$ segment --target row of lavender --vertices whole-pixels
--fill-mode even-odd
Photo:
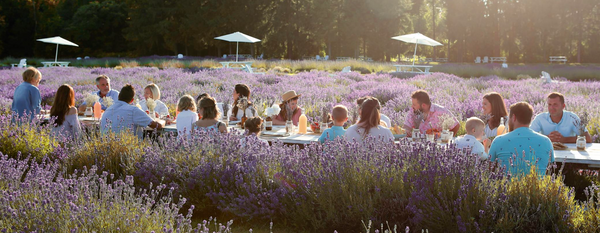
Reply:
[[[389,229],[399,226],[415,230],[475,232],[510,231],[594,231],[600,222],[596,190],[591,188],[588,202],[576,203],[572,190],[564,185],[560,175],[540,177],[534,171],[529,176],[511,180],[502,168],[490,169],[493,165],[453,146],[440,147],[403,140],[397,145],[368,140],[363,145],[339,140],[324,145],[313,144],[301,149],[277,143],[269,147],[250,139],[240,148],[240,135],[196,132],[188,139],[182,140],[173,135],[166,135],[153,141],[139,139],[131,135],[97,135],[94,130],[81,141],[50,137],[48,126],[22,124],[16,131],[17,125],[0,114],[0,152],[9,154],[0,157],[0,208],[0,228],[16,231],[63,231],[75,229],[89,231],[168,231],[172,230],[191,231],[191,208],[195,218],[206,218],[211,215],[225,216],[263,226],[273,221],[276,230],[317,232],[354,231],[362,229],[361,222],[389,223]],[[19,151],[36,156],[41,162],[15,160],[10,158],[22,158]],[[3,149],[19,148],[16,152]]]
[[[562,92],[566,97],[567,110],[579,113],[588,112],[592,119],[590,127],[593,136],[598,140],[597,126],[600,122],[600,102],[592,100],[600,100],[600,82],[585,81],[544,84],[538,79],[514,80],[503,80],[495,76],[467,79],[441,73],[407,79],[398,79],[386,74],[361,75],[357,73],[339,73],[332,75],[326,72],[306,72],[291,76],[264,75],[256,75],[224,69],[192,73],[182,69],[168,69],[160,70],[156,68],[143,67],[119,70],[100,68],[91,69],[81,68],[41,68],[44,77],[40,86],[43,103],[51,104],[54,93],[61,84],[67,83],[75,88],[77,103],[81,103],[85,94],[96,90],[94,79],[99,73],[111,77],[113,89],[119,90],[126,83],[131,83],[138,91],[138,99],[142,99],[142,87],[150,83],[156,83],[161,89],[162,99],[174,114],[178,98],[185,94],[197,95],[201,93],[209,93],[221,102],[232,101],[233,86],[238,83],[246,83],[251,87],[253,100],[261,112],[267,104],[281,101],[280,95],[289,90],[295,90],[302,95],[299,105],[304,107],[309,116],[320,116],[322,111],[328,111],[336,104],[344,104],[352,110],[356,108],[354,102],[358,97],[369,95],[377,97],[383,104],[382,112],[390,117],[393,124],[403,124],[405,114],[410,108],[410,93],[418,89],[426,89],[430,94],[434,102],[447,107],[462,120],[472,116],[480,115],[482,97],[485,93],[493,91],[499,92],[506,100],[507,106],[518,101],[527,101],[533,105],[536,113],[546,111],[545,104],[546,95],[553,91]],[[21,81],[22,69],[0,70],[0,109],[10,107],[13,91]]]

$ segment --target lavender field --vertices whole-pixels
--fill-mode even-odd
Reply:
[[[122,231],[209,231],[204,220],[216,215],[223,226],[210,227],[210,231],[231,231],[229,219],[248,228],[269,229],[272,222],[274,232],[315,232],[398,231],[427,229],[432,232],[595,231],[600,223],[597,189],[590,186],[588,201],[576,202],[573,189],[564,185],[561,174],[539,178],[535,172],[520,179],[512,179],[500,169],[490,171],[489,164],[453,147],[433,147],[404,140],[395,145],[382,145],[370,140],[362,145],[339,140],[325,145],[313,144],[301,149],[277,143],[270,146],[249,142],[246,147],[239,147],[240,136],[236,134],[214,135],[198,132],[186,141],[168,134],[149,141],[126,135],[96,135],[93,129],[82,141],[50,137],[48,126],[13,123],[7,115],[15,87],[21,82],[22,69],[0,70],[0,160],[0,217],[0,229],[11,231]],[[537,113],[544,111],[546,95],[555,90],[566,96],[567,110],[590,114],[592,120],[589,129],[595,142],[599,142],[600,104],[600,82],[571,82],[544,84],[539,79],[505,80],[493,76],[467,79],[441,73],[401,80],[385,74],[305,72],[294,75],[256,75],[230,70],[215,70],[192,73],[182,69],[135,68],[119,70],[100,68],[41,68],[43,79],[40,85],[43,103],[50,104],[57,87],[66,82],[74,87],[78,103],[82,103],[84,94],[95,90],[94,79],[99,74],[110,76],[112,88],[119,90],[124,83],[132,83],[142,99],[141,87],[154,82],[161,88],[162,98],[174,115],[177,99],[184,94],[210,93],[220,102],[230,101],[235,83],[247,83],[253,92],[251,98],[258,106],[280,101],[281,93],[292,89],[303,95],[298,103],[312,119],[337,104],[345,105],[355,113],[355,99],[368,94],[382,101],[382,112],[390,117],[393,124],[401,124],[410,106],[410,92],[423,88],[431,94],[433,102],[447,107],[462,121],[471,116],[481,115],[481,99],[486,92],[496,91],[503,95],[508,105],[520,101],[530,102]]]

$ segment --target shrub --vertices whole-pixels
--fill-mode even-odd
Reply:
[[[41,122],[36,119],[30,121],[27,116],[12,122],[10,115],[2,115],[0,117],[0,152],[12,158],[18,158],[22,153],[23,157],[28,156],[35,158],[36,161],[41,161],[44,157],[49,157],[53,159],[59,157],[59,155],[54,156],[54,149],[59,146],[59,142],[51,134],[50,124],[46,124],[45,126],[40,126]]]

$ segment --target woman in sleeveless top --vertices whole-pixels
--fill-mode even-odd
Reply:
[[[250,100],[250,96],[251,92],[249,87],[245,84],[236,84],[234,89],[233,96],[234,101],[233,103],[233,107],[229,109],[227,115],[230,121],[236,121],[240,120],[244,115],[244,111],[238,108],[238,101],[240,97],[247,97],[249,105],[245,110],[245,114],[247,118],[250,118],[256,116],[256,110]]]
[[[483,96],[482,104],[483,114],[491,116],[486,123],[485,133],[486,137],[495,137],[497,134],[497,129],[501,122],[501,119],[504,119],[504,123],[508,131],[508,125],[507,127],[508,122],[506,106],[502,97],[499,93],[494,92],[490,92]]]
[[[202,118],[194,123],[194,128],[198,130],[213,131],[218,131],[222,133],[227,133],[227,126],[223,122],[219,121],[221,114],[217,108],[215,99],[209,96],[207,96],[202,98],[199,102],[198,111]]]
[[[77,109],[75,106],[75,95],[74,90],[68,84],[64,84],[59,87],[56,93],[52,107],[50,113],[51,118],[55,119],[55,126],[52,130],[53,135],[58,135],[60,134],[74,138],[78,137],[81,132],[81,126],[78,119],[77,113]]]

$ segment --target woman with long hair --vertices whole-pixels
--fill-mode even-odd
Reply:
[[[196,129],[209,131],[211,130],[218,131],[222,133],[227,133],[227,128],[226,124],[218,120],[222,116],[217,107],[217,104],[215,99],[209,96],[203,98],[199,101],[198,110],[199,114],[201,115],[201,119],[195,122],[194,125]]]
[[[245,84],[236,84],[234,88],[233,95],[232,95],[234,100],[233,104],[233,108],[228,111],[227,116],[229,116],[229,120],[234,121],[240,120],[244,115],[244,111],[238,108],[238,101],[241,97],[245,97],[248,101],[248,108],[245,109],[245,114],[247,118],[250,118],[256,116],[256,110],[252,104],[250,100],[250,96],[251,92],[249,87]]]
[[[497,129],[501,122],[501,119],[504,119],[504,124],[507,125],[508,121],[507,115],[508,116],[505,103],[502,96],[498,93],[494,92],[490,92],[483,96],[482,104],[483,114],[491,116],[486,122],[485,133],[486,137],[492,137],[497,135]]]
[[[352,141],[353,140],[362,142],[367,136],[377,138],[386,141],[393,141],[394,137],[391,131],[387,128],[381,125],[381,115],[380,111],[381,105],[377,98],[371,97],[367,97],[363,102],[360,109],[360,121],[356,124],[349,127],[346,131],[345,135],[348,141]]]
[[[291,120],[294,125],[298,125],[299,119],[303,111],[298,107],[298,99],[302,96],[298,94],[293,90],[284,93],[282,96],[283,101],[279,106],[281,110],[279,114],[280,115],[272,116],[273,120],[273,125],[285,125],[287,120]]]
[[[55,95],[54,102],[51,108],[50,113],[50,117],[55,120],[55,126],[52,130],[52,134],[56,135],[60,134],[74,138],[78,136],[81,132],[81,126],[78,119],[77,113],[77,109],[75,106],[75,94],[73,89],[69,84],[64,84],[59,87]]]

